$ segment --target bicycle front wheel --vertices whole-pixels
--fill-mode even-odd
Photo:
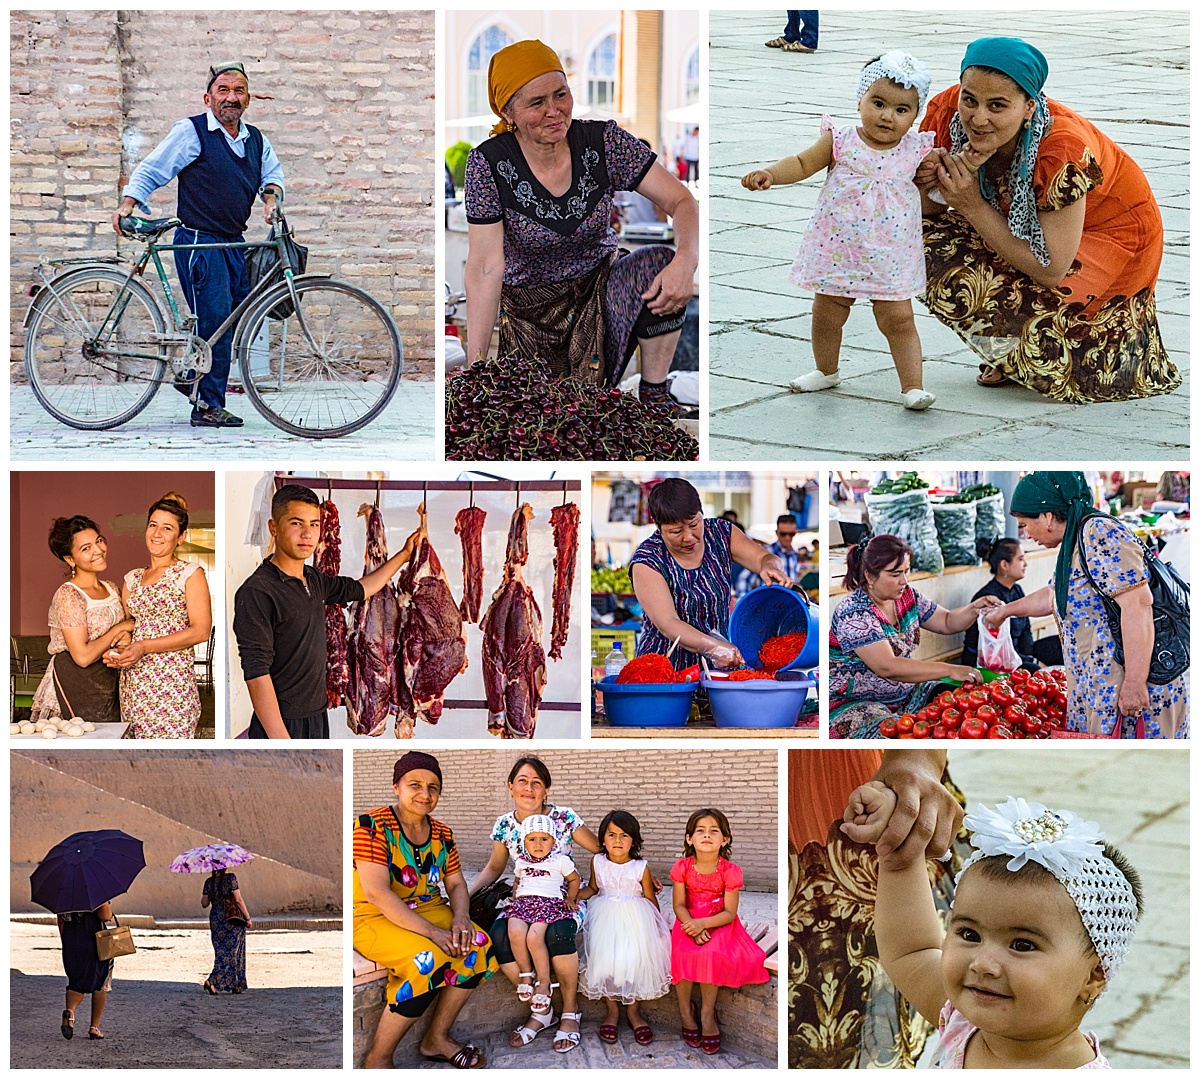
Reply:
[[[139,281],[130,279],[119,270],[98,266],[72,270],[53,281],[53,289],[41,292],[31,312],[25,344],[25,367],[33,393],[45,410],[65,425],[84,430],[110,429],[126,422],[142,411],[158,391],[166,370],[163,315],[152,293]]]
[[[351,284],[329,279],[298,280],[294,282],[300,307],[283,318],[270,317],[290,308],[286,281],[270,290],[249,312],[237,333],[239,366],[245,391],[258,411],[274,425],[291,434],[313,438],[339,437],[361,429],[384,410],[395,392],[402,370],[402,351],[398,332],[387,310],[367,292]]]

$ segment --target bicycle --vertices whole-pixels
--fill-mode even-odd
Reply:
[[[37,402],[60,422],[81,430],[113,429],[138,415],[167,381],[184,391],[195,408],[200,378],[212,368],[211,346],[233,327],[232,351],[246,392],[257,411],[278,428],[302,437],[321,438],[344,436],[365,427],[385,409],[396,391],[403,366],[401,340],[388,310],[365,290],[324,273],[294,273],[287,253],[288,232],[280,198],[275,209],[275,240],[185,244],[158,243],[163,233],[182,224],[178,218],[121,220],[122,234],[147,244],[126,272],[118,255],[46,259],[26,317],[25,368]],[[167,251],[274,248],[279,259],[207,340],[195,335],[196,316],[182,316],[161,258]],[[152,262],[169,310],[171,330],[160,301],[143,276]]]

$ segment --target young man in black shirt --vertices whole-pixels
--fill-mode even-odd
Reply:
[[[238,644],[243,672],[254,709],[249,732],[249,738],[329,738],[327,715],[325,605],[362,601],[377,593],[412,556],[417,533],[409,537],[403,549],[375,570],[358,579],[321,574],[308,563],[320,537],[320,501],[315,493],[304,486],[293,484],[282,487],[274,496],[269,527],[276,549],[239,588],[235,596],[233,628]]]

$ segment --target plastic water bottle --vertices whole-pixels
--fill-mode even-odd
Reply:
[[[606,655],[604,663],[605,677],[611,676],[616,677],[628,662],[622,651],[622,647],[620,641],[615,641],[611,651]]]

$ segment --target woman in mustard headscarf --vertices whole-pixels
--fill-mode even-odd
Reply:
[[[670,403],[666,382],[698,261],[699,214],[693,195],[658,164],[647,146],[613,122],[572,120],[572,94],[557,54],[538,40],[513,43],[492,56],[488,80],[490,105],[500,119],[490,138],[470,152],[466,168],[465,197],[470,243],[465,272],[469,361],[485,356],[499,313],[501,353],[545,358],[556,375],[579,375],[601,385],[615,386],[636,346],[641,348],[640,398]],[[637,191],[672,217],[677,248],[649,245],[621,258],[612,224],[613,194],[623,190]]]
[[[1135,737],[1138,717],[1144,716],[1146,738],[1180,738],[1188,736],[1187,671],[1161,686],[1147,682],[1154,640],[1153,601],[1140,542],[1123,523],[1094,509],[1091,492],[1081,472],[1032,472],[1019,481],[1009,507],[1027,536],[1046,548],[1059,548],[1053,583],[1015,602],[992,608],[986,618],[995,627],[1008,617],[1054,615],[1058,623],[1067,675],[1067,729],[1111,736],[1120,722],[1118,737]],[[1111,598],[1119,608],[1124,664],[1116,662],[1115,643],[1100,596]]]
[[[1158,328],[1155,289],[1164,247],[1163,222],[1148,180],[1131,156],[1087,120],[1044,94],[1049,65],[1040,51],[1017,37],[987,37],[970,43],[962,60],[960,82],[931,99],[920,129],[935,132],[943,160],[918,169],[916,181],[924,190],[927,287],[924,299],[932,314],[956,332],[981,359],[979,384],[992,387],[1014,382],[1059,401],[1074,403],[1127,400],[1173,392],[1180,384],[1180,374],[1166,353]]]

